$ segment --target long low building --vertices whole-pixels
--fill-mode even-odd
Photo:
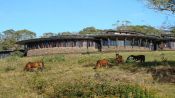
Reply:
[[[24,45],[25,49],[26,51],[27,49],[27,56],[42,55],[50,54],[65,53],[80,53],[95,52],[99,52],[118,51],[146,51],[165,50],[175,50],[175,39],[173,36],[167,35],[165,34],[161,36],[149,35],[144,35],[146,34],[130,31],[122,31],[108,30],[103,33],[99,34],[75,35],[63,35],[55,36],[47,38],[39,38],[27,40],[25,40],[17,42],[19,44]]]

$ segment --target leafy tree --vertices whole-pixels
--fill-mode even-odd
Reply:
[[[146,1],[147,5],[151,8],[161,11],[169,11],[174,13],[175,11],[175,0],[143,0]]]
[[[32,39],[36,37],[36,33],[33,32],[25,29],[23,30],[19,30],[15,32],[15,35],[16,41],[25,40]]]
[[[73,33],[69,32],[62,32],[61,35],[71,35]]]
[[[142,25],[138,25],[134,26],[135,25],[131,25],[129,26],[120,26],[116,29],[119,30],[127,30],[139,32],[144,33],[147,35],[160,35],[161,34],[161,30],[155,28],[151,26]]]
[[[171,27],[170,30],[172,34],[175,34],[175,27]]]
[[[11,29],[7,30],[6,30],[2,32],[5,38],[5,39],[9,39],[14,38],[15,34],[15,30]]]
[[[2,37],[1,36],[2,39],[0,41],[0,49],[3,50],[7,50],[12,49],[12,50],[20,48],[16,43],[17,41],[31,39],[31,38],[35,38],[36,36],[37,35],[33,32],[25,29],[24,30],[20,30],[16,31],[12,29],[8,29],[10,30],[3,31],[1,35]]]
[[[40,37],[44,38],[46,38],[57,35],[51,32],[46,32],[48,33],[45,33]]]
[[[13,39],[8,39],[4,40],[1,44],[1,48],[4,50],[11,50],[12,48],[12,50],[17,48],[16,43],[17,42]]]
[[[1,42],[0,44],[2,45],[0,45],[2,50],[8,50],[13,48],[16,42],[15,35],[15,31],[12,29],[8,29],[10,30],[6,30],[2,32],[3,35],[1,36],[5,36],[4,37]]]
[[[94,27],[87,27],[85,28],[78,33],[81,34],[95,34],[100,33],[101,30],[97,29]]]

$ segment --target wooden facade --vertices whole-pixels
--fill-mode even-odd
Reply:
[[[104,33],[96,35],[63,35],[46,38],[41,38],[26,40],[18,42],[18,44],[24,45],[26,50],[28,51],[27,56],[38,55],[52,54],[59,53],[83,53],[87,52],[110,51],[148,51],[159,50],[160,48],[160,44],[161,46],[163,42],[164,48],[165,50],[168,49],[172,50],[175,49],[175,41],[174,37],[169,38],[171,37],[163,36],[162,37],[151,35],[146,35],[142,33],[133,32],[129,31],[122,31],[108,30],[110,31],[105,31]]]

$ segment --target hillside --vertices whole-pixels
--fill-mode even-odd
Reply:
[[[150,93],[150,96],[155,97],[166,98],[171,98],[175,97],[175,87],[174,83],[168,83],[168,81],[161,82],[161,81],[153,79],[152,74],[147,72],[149,69],[154,68],[175,67],[175,51],[166,51],[160,52],[159,50],[154,52],[123,52],[119,53],[124,57],[125,61],[127,57],[132,54],[136,55],[139,54],[144,54],[146,57],[146,61],[144,64],[136,63],[123,64],[117,65],[112,62],[115,57],[115,53],[108,53],[86,54],[62,54],[45,56],[29,57],[25,57],[21,58],[17,57],[11,57],[4,59],[0,60],[0,98],[43,98],[41,97],[48,98],[53,98],[57,97],[61,95],[65,96],[68,95],[73,95],[77,96],[79,93],[79,96],[85,92],[89,94],[89,96],[93,97],[97,97],[99,96],[104,97],[109,95],[113,97],[113,95],[124,94],[120,92],[116,93],[114,88],[117,85],[121,86],[121,88],[125,89],[124,86],[128,89],[129,87],[132,91],[133,89],[137,92],[127,93],[129,95],[121,95],[122,96],[132,96],[136,93],[146,92]],[[43,72],[38,71],[30,72],[24,72],[23,69],[26,63],[30,61],[39,61],[44,60],[45,68]],[[109,59],[113,66],[110,68],[93,69],[96,61],[104,58]],[[168,62],[163,62],[161,59],[162,54],[164,54],[164,57],[167,58]],[[109,92],[104,94],[104,90],[108,90]],[[102,86],[103,91],[100,91]],[[148,96],[145,96],[145,98],[148,98]],[[149,95],[149,94],[145,94],[145,95]]]

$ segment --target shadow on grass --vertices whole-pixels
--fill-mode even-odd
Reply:
[[[166,66],[175,67],[175,61],[169,61],[165,62],[157,61],[153,61],[151,62],[137,63],[135,63],[137,67],[145,67],[146,68],[160,66]]]
[[[151,74],[154,80],[158,82],[169,83],[175,83],[175,61],[159,62],[155,61],[157,62],[154,61],[153,62],[137,63],[135,63],[129,67],[129,66],[126,65],[121,67],[121,68],[129,70],[134,73],[137,72],[141,71],[142,67],[147,73],[151,73]]]

